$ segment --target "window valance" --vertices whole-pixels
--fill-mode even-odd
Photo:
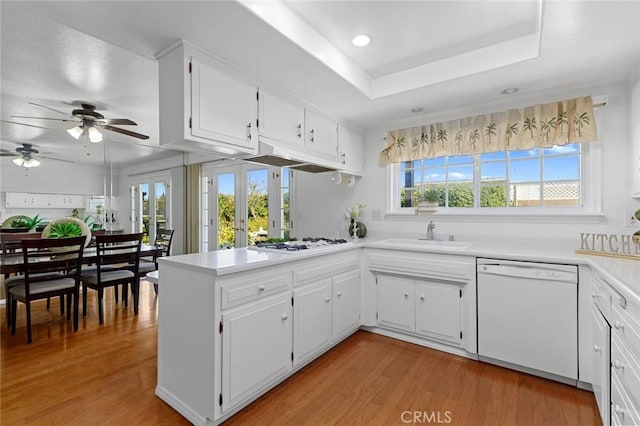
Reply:
[[[591,95],[574,99],[486,114],[461,119],[390,131],[385,138],[387,145],[381,152],[379,158],[380,165],[446,156],[469,155],[490,152],[532,149],[538,147],[548,148],[557,145],[595,141],[597,137]]]

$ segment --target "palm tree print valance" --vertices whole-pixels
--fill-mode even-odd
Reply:
[[[387,145],[380,154],[379,160],[381,165],[446,156],[467,155],[490,152],[531,149],[537,147],[547,148],[557,145],[595,141],[597,137],[591,96],[579,98],[495,113],[491,113],[462,119],[390,131],[386,138]]]

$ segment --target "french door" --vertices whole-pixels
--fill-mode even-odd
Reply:
[[[250,246],[271,236],[282,236],[282,211],[286,211],[287,223],[285,227],[288,231],[289,195],[290,179],[287,173],[286,185],[282,183],[280,168],[249,164],[239,164],[231,166],[212,166],[203,168],[201,208],[201,251],[207,251]],[[282,191],[283,185],[287,191],[285,208],[282,202]]]
[[[164,229],[171,229],[170,214],[170,180],[168,176],[157,176],[142,179],[133,184],[130,189],[131,195],[131,212],[130,216],[132,232],[143,232],[143,242],[153,243],[159,230]]]

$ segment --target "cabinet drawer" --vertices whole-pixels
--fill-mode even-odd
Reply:
[[[611,357],[612,375],[617,376],[624,388],[629,394],[636,407],[640,407],[640,364],[637,359],[633,356],[629,348],[624,345],[619,335],[612,333],[611,350]]]
[[[319,257],[315,259],[295,267],[293,274],[294,280],[294,285],[296,287],[310,283],[322,278],[329,277],[347,271],[355,269],[359,269],[359,254],[349,253],[337,254]]]
[[[637,408],[630,400],[621,383],[617,376],[614,373],[611,377],[611,421],[612,425],[640,425],[640,415]]]
[[[592,297],[594,302],[598,308],[606,318],[610,318],[611,312],[611,303],[613,295],[617,293],[598,275],[595,272],[593,275],[593,280]]]
[[[247,274],[241,274],[238,279],[231,277],[221,285],[222,309],[230,308],[290,289],[292,281],[290,270],[282,269],[274,271],[264,271]]]
[[[611,317],[612,335],[618,336],[623,343],[630,349],[632,353],[637,354],[640,358],[640,323],[637,318],[632,315],[629,311],[621,306],[620,302],[624,300],[620,295],[618,298],[614,298],[612,302],[612,313]]]

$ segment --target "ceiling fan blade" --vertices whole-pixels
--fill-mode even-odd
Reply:
[[[137,125],[137,123],[129,119],[102,119],[97,121],[100,123],[98,124],[103,125]]]
[[[13,152],[6,151],[8,152],[0,152],[0,157],[15,157],[19,156],[19,153],[15,152],[11,153]]]
[[[60,121],[67,122],[80,123],[80,121],[72,119],[52,118],[43,117],[39,117],[23,116],[12,115],[9,117],[15,118],[30,119],[47,120]]]
[[[50,160],[63,162],[70,163],[75,163],[74,161],[70,160],[63,159],[51,157],[39,155],[36,157]]]
[[[12,121],[4,120],[0,120],[0,122],[11,124],[13,124],[30,127],[42,129],[51,130],[59,130],[57,129],[53,129],[41,126],[24,123]]]
[[[59,110],[43,105],[31,102],[28,102],[29,104],[41,107],[55,112],[67,117],[69,116],[69,114]]]
[[[118,133],[144,140],[148,140],[149,136],[131,131],[108,125],[99,125],[106,130],[109,130]]]

